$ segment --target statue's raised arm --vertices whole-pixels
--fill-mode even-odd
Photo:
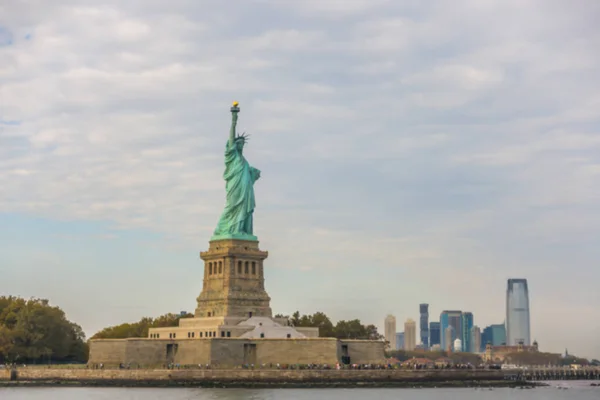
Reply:
[[[236,129],[238,114],[240,110],[238,102],[234,102],[231,108],[232,118],[230,132],[225,151],[225,167],[224,178],[226,182],[226,202],[225,207],[211,240],[229,239],[250,240],[258,240],[253,234],[253,214],[255,206],[254,183],[260,178],[260,171],[250,166],[248,162],[243,155],[243,150],[247,140],[247,135],[236,135]]]
[[[236,131],[237,120],[238,118],[238,114],[240,111],[239,104],[236,100],[231,107],[232,119],[229,138],[229,145],[232,147],[235,141]]]

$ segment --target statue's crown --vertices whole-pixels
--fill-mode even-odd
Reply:
[[[237,141],[243,141],[245,143],[247,142],[250,135],[249,135],[244,132],[240,135],[237,135],[235,139]]]

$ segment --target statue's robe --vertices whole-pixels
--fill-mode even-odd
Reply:
[[[225,154],[225,171],[223,176],[226,182],[226,204],[214,234],[216,236],[248,234],[253,235],[253,213],[255,206],[254,183],[259,177],[260,171],[250,166],[240,150],[238,150],[235,142],[230,145],[229,140],[226,145]]]

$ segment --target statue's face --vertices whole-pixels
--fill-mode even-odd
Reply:
[[[244,146],[244,141],[240,140],[237,140],[235,144],[236,144],[236,148],[240,151],[242,151]]]

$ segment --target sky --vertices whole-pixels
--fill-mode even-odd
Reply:
[[[407,317],[418,321],[419,303],[429,303],[432,321],[446,308],[473,312],[478,327],[504,322],[507,278],[527,278],[530,291],[531,332],[542,350],[600,358],[600,265],[600,27],[600,2],[593,0],[461,0],[451,1],[351,0],[233,0],[225,2],[188,0],[78,0],[2,0],[0,10],[0,294],[47,298],[91,335],[104,327],[170,312],[193,311],[202,286],[203,267],[198,252],[205,251],[224,205],[223,150],[229,131],[231,101],[240,101],[239,129],[252,135],[244,153],[250,164],[263,172],[256,186],[255,232],[269,256],[265,263],[266,286],[274,313],[324,312],[334,320],[358,318],[381,328],[386,314],[396,315],[399,332]]]

